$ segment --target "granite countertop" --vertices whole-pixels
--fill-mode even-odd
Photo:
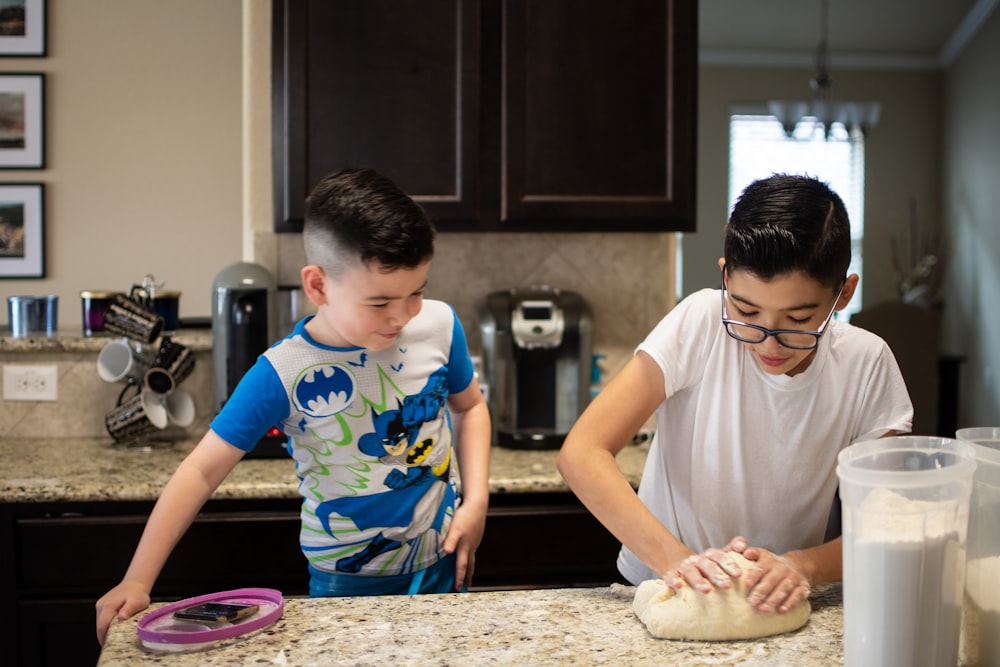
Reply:
[[[99,352],[111,340],[122,337],[103,333],[85,337],[78,332],[58,331],[52,336],[37,335],[21,336],[0,335],[0,352]],[[212,350],[212,329],[182,329],[172,335],[172,339],[196,352]],[[154,343],[159,345],[160,338]]]
[[[47,438],[43,439],[8,438],[0,441],[0,502],[120,501],[155,500],[170,476],[183,458],[197,443],[191,441],[181,441],[145,449],[126,449],[114,445],[110,439]],[[555,467],[556,450],[534,451],[492,447],[489,482],[491,493],[559,492],[569,490]],[[297,482],[292,461],[287,459],[243,459],[212,496],[216,499],[298,498]],[[647,445],[630,445],[618,456],[619,464],[634,487],[638,486],[648,449]]]
[[[843,665],[841,586],[835,584],[817,588],[812,597],[813,612],[807,625],[794,632],[753,641],[689,642],[652,639],[630,608],[635,588],[613,584],[605,588],[511,591],[440,595],[286,599],[283,617],[269,628],[192,653],[152,654],[142,647],[135,627],[142,614],[113,625],[98,663],[99,667],[169,664],[174,667],[190,666],[268,664],[290,666],[345,664],[350,665],[635,665],[639,664],[702,665]]]

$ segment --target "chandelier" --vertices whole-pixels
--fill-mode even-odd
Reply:
[[[792,136],[799,121],[807,117],[812,117],[822,126],[826,138],[829,139],[832,125],[838,122],[844,125],[850,135],[858,131],[864,135],[878,123],[881,107],[878,102],[856,102],[835,100],[832,93],[832,79],[830,75],[829,52],[827,39],[828,35],[829,0],[821,0],[821,22],[820,39],[816,54],[816,74],[810,81],[810,86],[813,91],[813,100],[773,100],[768,102],[769,111],[782,123],[786,136]]]

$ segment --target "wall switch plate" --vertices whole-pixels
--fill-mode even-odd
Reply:
[[[56,366],[18,365],[4,365],[3,370],[3,401],[56,401],[58,397],[58,370]]]

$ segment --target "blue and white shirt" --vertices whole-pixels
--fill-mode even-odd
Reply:
[[[266,351],[242,379],[210,428],[233,446],[249,451],[273,424],[288,436],[288,450],[295,461],[302,504],[301,548],[311,565],[324,571],[375,576],[408,573],[428,567],[444,555],[442,547],[456,504],[456,471],[453,462],[452,427],[446,405],[447,395],[467,389],[474,375],[464,332],[452,308],[441,301],[425,300],[420,313],[406,325],[392,347],[375,352],[359,347],[337,348],[318,344],[305,329],[306,318],[298,323],[293,332]]]

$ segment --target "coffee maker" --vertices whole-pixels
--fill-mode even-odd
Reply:
[[[274,342],[277,325],[277,299],[275,282],[269,271],[260,265],[244,262],[238,262],[222,269],[214,278],[212,293],[213,409],[216,414],[221,409],[245,373],[255,364],[258,357]],[[250,458],[270,458],[287,455],[284,451],[285,438],[275,427],[246,456]]]
[[[495,444],[517,449],[558,449],[588,402],[592,354],[593,318],[589,307],[579,294],[543,285],[495,292],[488,295],[480,309],[484,380],[489,389],[489,399]]]

